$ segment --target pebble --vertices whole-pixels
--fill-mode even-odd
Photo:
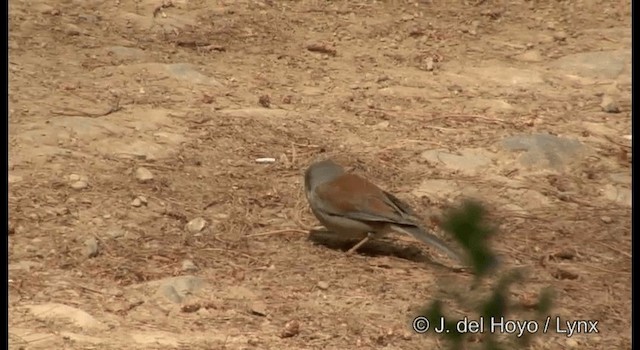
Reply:
[[[618,103],[610,96],[606,95],[604,95],[602,99],[602,101],[600,105],[603,111],[607,113],[618,113],[620,112],[620,108]]]
[[[81,180],[81,176],[77,174],[73,174],[69,175],[69,180],[72,181],[77,181]]]
[[[324,281],[319,281],[317,284],[318,288],[322,290],[327,290],[329,287],[329,283],[328,283]]]
[[[148,169],[143,167],[138,167],[140,168],[136,169],[135,176],[138,181],[142,183],[144,183],[153,180],[153,174]]]
[[[119,238],[124,237],[125,233],[125,231],[121,228],[111,228],[107,233],[110,237],[115,239]]]
[[[281,339],[282,338],[287,338],[295,336],[300,333],[300,324],[299,322],[295,320],[291,320],[285,324],[284,328],[280,334]]]
[[[563,31],[557,31],[559,32],[555,32],[553,35],[554,40],[559,41],[565,41],[567,38],[567,33]]]
[[[62,207],[60,208],[56,208],[54,211],[57,216],[62,216],[66,215],[70,213],[70,210],[66,207]]]
[[[542,56],[538,50],[530,50],[516,56],[516,59],[526,62],[539,62],[543,60]]]
[[[99,248],[98,241],[94,238],[90,238],[85,241],[85,251],[86,255],[90,258],[96,257],[99,253]]]
[[[79,190],[85,189],[88,187],[88,183],[85,181],[80,180],[74,182],[70,185],[72,189]]]
[[[196,272],[198,269],[196,265],[190,260],[183,260],[182,265],[182,270],[185,272]]]
[[[263,302],[259,301],[254,301],[250,306],[250,312],[254,314],[260,316],[266,316],[267,314],[266,306]]]
[[[203,218],[199,217],[193,219],[187,223],[186,228],[190,233],[195,233],[199,232],[203,230],[207,223]]]
[[[434,63],[433,58],[429,57],[425,59],[425,70],[428,71],[433,71],[434,67]]]
[[[139,207],[143,205],[147,205],[147,198],[143,196],[138,196],[132,201],[131,205],[135,207]]]
[[[374,126],[375,129],[384,129],[389,127],[390,126],[390,122],[388,121],[383,121],[375,125]]]
[[[602,222],[608,224],[614,221],[613,220],[611,217],[607,216],[603,216],[600,218]]]

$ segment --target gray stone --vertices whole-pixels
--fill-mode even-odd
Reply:
[[[329,283],[328,283],[324,281],[319,281],[317,284],[318,288],[322,290],[327,290],[329,287]]]
[[[587,151],[587,147],[577,140],[559,137],[548,134],[524,134],[508,137],[502,141],[502,146],[505,150],[513,152],[526,152],[519,157],[519,161],[524,167],[542,169],[543,168],[561,171],[569,164]]]
[[[543,83],[544,81],[540,72],[533,70],[522,69],[510,67],[498,66],[489,66],[487,67],[482,67],[474,68],[469,72],[481,79],[495,83],[501,86],[516,86],[520,87],[534,85]]]
[[[127,130],[106,119],[98,118],[75,116],[69,116],[52,119],[50,125],[63,128],[78,135],[75,136],[87,141],[90,142],[96,139],[103,138],[113,137],[116,135],[120,135]]]
[[[631,58],[629,50],[617,50],[615,51],[607,51],[591,52],[568,55],[558,59],[552,65],[559,69],[569,73],[574,73],[581,76],[592,78],[603,78],[614,79],[620,75],[625,69],[626,61]]]
[[[81,180],[73,182],[70,186],[74,189],[76,190],[80,190],[85,189],[88,187],[88,183],[85,181]]]
[[[179,79],[189,81],[193,83],[207,85],[222,87],[223,85],[213,78],[207,76],[203,74],[198,71],[196,66],[189,64],[178,63],[166,65],[167,71],[173,76]]]
[[[182,271],[187,272],[194,272],[198,270],[198,268],[193,261],[189,260],[184,260],[182,263]]]
[[[193,294],[200,290],[205,284],[201,278],[194,276],[189,275],[185,276],[182,276],[170,278],[162,281],[158,293],[175,303],[180,303],[188,296]]]
[[[162,295],[170,301],[177,304],[182,302],[184,297],[180,295],[175,288],[175,287],[169,284],[164,284],[159,288],[159,293]]]
[[[140,182],[143,183],[153,180],[153,175],[149,169],[142,167],[140,167],[136,169],[135,174],[136,179]]]
[[[553,34],[553,38],[558,41],[565,41],[567,38],[567,33],[563,31],[558,31]]]
[[[207,223],[203,218],[199,217],[197,217],[188,222],[186,226],[187,231],[191,233],[197,233],[203,230]]]
[[[616,186],[609,184],[607,184],[601,191],[603,197],[613,202],[626,206],[631,207],[631,190],[627,188]]]
[[[543,58],[541,54],[538,50],[530,50],[515,56],[516,59],[525,62],[540,62],[544,59]]]
[[[99,246],[98,241],[94,238],[93,237],[88,239],[85,242],[85,252],[87,256],[87,257],[92,258],[98,256],[99,252]]]
[[[138,197],[136,197],[136,199],[135,197],[131,203],[132,206],[135,207],[140,207],[142,206],[142,202],[140,198]]]
[[[614,182],[620,184],[626,185],[630,185],[632,177],[630,172],[621,172],[617,173],[613,173],[609,175],[609,178]]]
[[[616,100],[614,100],[611,96],[605,95],[604,95],[602,99],[602,101],[600,105],[603,111],[607,113],[619,113],[620,111],[620,107]]]

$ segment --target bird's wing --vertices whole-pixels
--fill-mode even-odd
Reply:
[[[383,222],[412,225],[415,224],[405,212],[408,206],[395,197],[383,191],[375,185],[367,180],[354,174],[347,174],[334,181],[318,186],[315,191],[323,210],[331,214],[345,216],[353,219],[367,221]],[[398,201],[400,205],[396,204]]]
[[[406,221],[415,224],[420,222],[419,215],[405,202],[390,193],[384,191],[384,193],[390,206],[394,207],[397,213],[403,217]]]

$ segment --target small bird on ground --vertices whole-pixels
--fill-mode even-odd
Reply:
[[[316,217],[329,231],[350,237],[362,237],[361,241],[348,250],[349,254],[353,253],[370,239],[394,231],[410,235],[427,244],[437,247],[461,263],[463,258],[442,240],[424,229],[420,224],[409,206],[391,194],[384,191],[364,178],[354,174],[346,173],[343,167],[330,160],[324,160],[313,163],[306,171],[304,182],[306,196],[312,211]]]

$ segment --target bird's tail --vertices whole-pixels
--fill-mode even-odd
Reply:
[[[431,233],[427,232],[423,229],[417,226],[399,225],[393,225],[392,223],[391,228],[392,230],[410,235],[427,244],[437,247],[451,257],[459,262],[463,262],[462,256],[457,252],[451,248],[441,239]]]

